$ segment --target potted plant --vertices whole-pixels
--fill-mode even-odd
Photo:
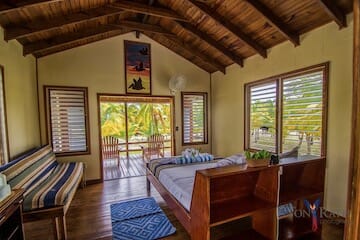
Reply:
[[[255,167],[268,166],[270,161],[271,153],[265,150],[261,150],[261,151],[254,152],[246,151],[244,152],[248,166],[251,167]]]

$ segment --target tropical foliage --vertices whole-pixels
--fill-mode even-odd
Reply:
[[[126,140],[126,124],[129,131],[127,133],[130,142],[140,140],[138,139],[146,140],[147,137],[153,134],[171,135],[171,128],[170,113],[171,109],[170,104],[162,103],[124,103],[102,102],[100,107],[101,115],[101,126],[102,136],[114,136],[125,142]],[[128,122],[126,123],[126,119],[126,115]]]
[[[322,71],[296,78],[286,79],[282,80],[282,101],[280,101],[282,109],[280,117],[278,121],[281,121],[282,133],[281,139],[283,152],[288,151],[296,146],[300,145],[299,153],[304,154],[321,155],[323,99]],[[280,91],[273,82],[266,86],[254,87],[255,90],[251,89],[252,99],[250,107],[250,114],[251,148],[266,149],[270,151],[275,151],[277,116],[277,97],[276,91]]]

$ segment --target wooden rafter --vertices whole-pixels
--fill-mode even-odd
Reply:
[[[44,51],[56,50],[58,48],[77,43],[86,40],[86,42],[103,35],[109,32],[113,32],[112,36],[116,35],[120,35],[129,32],[128,30],[124,30],[114,27],[106,25],[102,25],[92,29],[87,29],[83,31],[75,32],[64,35],[53,37],[55,38],[35,42],[26,44],[23,47],[23,55],[31,54],[35,55]]]
[[[12,27],[5,27],[5,40],[18,39],[24,37],[28,37],[35,34],[42,33],[62,27],[67,25],[87,22],[91,20],[97,20],[102,18],[119,14],[122,10],[117,9],[110,7],[101,7],[92,9],[54,18],[49,21],[40,20],[30,23]]]
[[[257,0],[246,0],[245,2],[248,4],[255,10],[260,14],[278,31],[286,38],[292,42],[296,47],[300,44],[299,35],[300,34],[294,33],[284,24],[284,23],[280,18],[275,15],[272,11],[259,1]]]
[[[236,63],[241,66],[243,66],[243,59],[235,54],[229,50],[224,46],[215,40],[210,37],[206,34],[190,24],[186,23],[180,23],[181,26],[187,31],[195,35],[203,41],[215,48]]]
[[[119,9],[126,11],[143,14],[155,16],[165,18],[171,19],[184,22],[188,22],[189,21],[185,18],[179,15],[175,12],[169,9],[162,8],[151,6],[153,5],[146,5],[130,1],[123,1],[119,2],[116,2],[110,5],[112,6]]]
[[[218,62],[210,56],[206,55],[195,48],[188,43],[185,42],[176,37],[173,37],[168,39],[177,45],[180,46],[188,51],[193,55],[199,58],[203,61],[215,67],[216,69],[225,74],[226,73],[225,70],[226,67],[222,65],[222,64]]]
[[[340,28],[346,27],[347,25],[345,12],[344,14],[341,9],[337,7],[337,6],[334,1],[328,0],[317,0],[319,3],[323,8],[328,15],[337,23]]]
[[[12,11],[16,11],[22,9],[24,9],[30,7],[42,5],[51,3],[56,2],[60,2],[65,0],[41,0],[15,1],[5,0],[0,2],[0,14],[7,13]]]
[[[176,37],[176,35],[170,32],[169,32],[162,28],[156,25],[148,24],[139,22],[123,20],[118,21],[118,22],[110,24],[111,26],[121,28],[125,28],[130,30],[139,31],[144,31],[153,33],[162,34],[165,36],[172,37]]]
[[[157,34],[144,32],[144,35],[148,36],[150,38],[161,45],[169,49],[177,54],[182,57],[186,59],[192,63],[196,65],[200,68],[206,71],[211,73],[216,71],[216,68],[212,66],[211,67],[211,68],[205,66],[209,64],[204,65],[199,63],[204,61],[198,57],[199,56],[192,55],[192,57],[190,58],[184,54],[186,52],[190,54],[194,54],[192,53],[190,53],[189,50],[182,48],[182,46],[177,46],[177,48],[176,49],[171,46],[173,44],[174,44],[168,37],[165,41],[162,37],[162,36]]]
[[[205,4],[200,3],[195,0],[186,0],[189,2],[209,17],[216,21],[217,23],[221,25],[230,32],[237,36],[241,41],[265,58],[267,57],[267,53],[266,49],[261,46],[255,41],[248,36],[243,32],[235,25],[220,15],[215,11],[214,11]]]
[[[179,39],[176,35],[168,31],[167,30],[156,25],[137,22],[131,21],[127,21],[123,20],[125,21],[119,21],[115,24],[111,24],[109,25],[122,28],[126,28],[132,30],[150,33],[156,34],[160,34],[165,37],[169,38],[172,41],[177,43],[177,44],[182,46],[182,48],[187,49],[195,55],[199,56],[203,61],[207,61],[217,69],[225,74],[225,66],[219,63],[214,59],[193,48],[191,45],[180,40]]]

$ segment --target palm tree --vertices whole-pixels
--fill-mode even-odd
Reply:
[[[158,103],[127,103],[128,135],[129,140],[137,136],[142,136],[145,138],[153,134],[170,134],[171,130],[170,113],[170,104]],[[111,135],[125,140],[126,135],[125,112],[125,103],[101,103],[101,124],[102,136],[106,136]]]
[[[118,103],[104,102],[100,104],[101,118],[101,126],[102,136],[114,136],[121,139],[125,140],[126,135],[125,120],[125,107],[124,103]]]

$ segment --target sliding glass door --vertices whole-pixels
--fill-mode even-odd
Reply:
[[[173,131],[172,133],[173,118],[172,114],[173,110],[173,98],[169,97],[140,97],[118,96],[100,96],[101,137],[111,136],[119,140],[120,156],[129,158],[130,155],[141,155],[141,146],[146,146],[149,136],[156,134],[161,134],[165,140],[165,155],[172,155],[173,151]]]

